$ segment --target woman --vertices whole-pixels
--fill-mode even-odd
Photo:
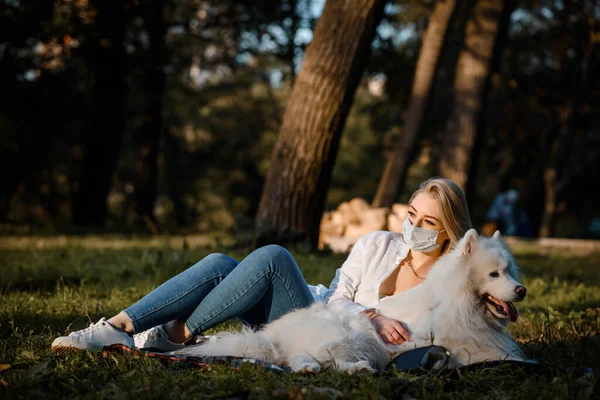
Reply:
[[[463,192],[453,181],[440,178],[432,178],[422,183],[409,200],[408,215],[403,225],[404,235],[383,231],[377,231],[360,238],[328,288],[308,286],[295,261],[288,251],[279,246],[271,245],[255,250],[240,262],[221,254],[211,254],[163,284],[134,304],[108,320],[102,319],[88,328],[57,338],[52,344],[53,351],[60,352],[76,349],[97,350],[109,345],[119,343],[131,346],[169,351],[181,348],[187,340],[220,323],[235,318],[256,326],[272,321],[293,309],[309,306],[313,301],[325,301],[328,307],[366,313],[377,331],[386,342],[399,345],[410,338],[401,322],[377,314],[373,309],[382,297],[402,292],[421,283],[436,260],[452,248],[471,226],[466,200]]]

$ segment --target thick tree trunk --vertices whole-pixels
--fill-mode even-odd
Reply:
[[[411,101],[402,133],[395,145],[393,152],[387,162],[376,192],[373,202],[373,207],[391,207],[403,188],[408,168],[415,154],[417,139],[421,130],[424,115],[427,108],[434,81],[435,75],[443,48],[450,20],[456,8],[456,0],[443,0],[437,2],[422,41],[421,49],[416,66],[411,97]]]
[[[166,26],[164,16],[165,0],[154,0],[143,6],[143,16],[149,36],[149,45],[148,70],[146,77],[146,91],[149,95],[144,123],[140,130],[138,141],[139,151],[137,171],[137,183],[135,189],[135,204],[137,217],[146,220],[153,228],[155,220],[153,212],[155,199],[157,194],[158,162],[159,143],[163,126],[163,101],[166,79],[163,69],[166,58],[166,49],[165,42]]]
[[[500,66],[503,50],[505,48],[508,38],[508,30],[510,23],[510,17],[516,6],[515,0],[505,0],[497,35],[492,58],[485,85],[481,95],[482,100],[477,121],[477,131],[471,152],[471,158],[467,175],[468,177],[465,187],[465,192],[468,205],[472,212],[478,209],[478,178],[479,164],[486,141],[485,131],[488,108],[488,94],[490,93],[491,81],[489,77],[500,70]],[[477,215],[472,215],[472,221]]]
[[[257,215],[257,246],[270,242],[283,242],[307,240],[311,247],[317,247],[320,222],[343,127],[364,69],[376,28],[382,18],[385,0],[328,0],[315,29],[313,41],[308,46],[303,64],[292,91],[279,132],[279,137],[272,154],[271,161]]]
[[[73,219],[76,224],[102,226],[107,216],[107,199],[118,156],[122,143],[125,121],[125,75],[124,58],[125,7],[122,2],[112,0],[110,1],[94,1],[94,6],[97,11],[96,22],[97,35],[94,45],[94,55],[92,59],[95,77],[92,108],[89,119],[87,134],[88,138],[83,165],[73,205]]]
[[[439,162],[439,172],[441,176],[451,179],[464,189],[466,188],[472,153],[478,131],[478,121],[486,95],[487,82],[489,77],[491,63],[495,52],[499,51],[496,45],[504,10],[507,5],[505,0],[480,0],[474,5],[471,16],[467,22],[465,36],[465,47],[461,52],[458,59],[454,84],[454,101],[452,114],[449,119]]]

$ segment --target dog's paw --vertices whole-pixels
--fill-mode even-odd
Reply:
[[[373,373],[377,371],[372,367],[368,361],[364,361],[352,362],[343,362],[337,363],[337,371],[344,371],[349,374],[353,374],[357,372],[366,372]]]
[[[290,366],[293,372],[304,373],[316,373],[320,371],[321,369],[321,365],[316,362],[312,361],[301,361],[303,362],[293,363]]]

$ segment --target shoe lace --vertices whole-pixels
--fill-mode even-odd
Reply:
[[[137,347],[146,343],[151,339],[155,339],[157,335],[157,331],[156,328],[152,328],[134,335],[134,342],[136,346]]]
[[[98,322],[94,323],[90,323],[90,324],[87,328],[77,331],[72,332],[68,335],[71,336],[77,337],[95,330],[103,326],[104,321],[105,323],[105,319],[103,316]]]

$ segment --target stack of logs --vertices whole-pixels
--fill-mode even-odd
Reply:
[[[396,203],[390,208],[373,208],[363,199],[359,198],[355,198],[349,201],[341,203],[336,210],[325,212],[321,221],[320,227],[319,246],[320,250],[330,250],[336,253],[342,253],[349,252],[353,246],[360,237],[377,230],[385,230],[402,233],[402,224],[407,215],[408,205]]]

